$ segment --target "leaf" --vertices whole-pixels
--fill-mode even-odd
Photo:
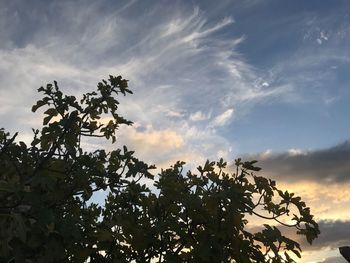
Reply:
[[[43,113],[46,114],[53,117],[53,116],[57,116],[58,114],[57,110],[54,108],[50,108]]]
[[[24,243],[26,242],[27,234],[27,229],[25,225],[24,219],[21,214],[15,213],[12,215],[16,223],[16,228],[15,232],[17,237]]]
[[[0,181],[0,192],[14,192],[15,190],[13,185],[8,183],[9,182],[4,181]]]
[[[41,86],[38,90],[38,92],[44,92],[46,90]]]
[[[49,123],[53,116],[49,115],[50,116],[46,116],[43,120],[43,125],[47,125]]]
[[[39,108],[46,104],[46,102],[42,100],[38,100],[36,104],[32,106],[32,112],[34,112]]]
[[[243,165],[243,169],[244,168],[248,170],[256,171],[260,171],[261,169],[262,168],[258,167],[251,165],[253,164],[257,161],[253,161],[251,162],[247,162],[243,163],[242,167]]]

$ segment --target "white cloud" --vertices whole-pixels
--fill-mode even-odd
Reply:
[[[338,96],[331,96],[333,97],[328,97],[324,98],[324,102],[327,106],[331,105],[340,98],[336,97]]]
[[[232,108],[230,109],[228,109],[219,115],[215,117],[212,123],[213,126],[215,127],[219,126],[223,126],[227,124],[231,119],[233,115],[234,111],[234,109]]]
[[[305,152],[303,150],[299,149],[292,148],[288,150],[288,154],[291,156],[295,156],[305,154]]]
[[[166,116],[173,117],[183,117],[183,114],[180,112],[171,110],[167,110],[166,112]]]
[[[92,2],[82,5],[78,2],[55,2],[48,5],[48,10],[61,14],[53,17],[37,16],[40,21],[33,32],[29,32],[21,46],[16,43],[0,45],[0,84],[2,88],[0,121],[11,130],[30,130],[29,126],[40,122],[40,116],[30,113],[30,106],[38,98],[35,89],[55,79],[65,92],[75,95],[92,90],[100,79],[112,75],[120,74],[128,79],[134,95],[120,99],[120,112],[127,118],[145,126],[152,125],[154,134],[148,129],[146,135],[136,130],[130,133],[135,135],[134,141],[139,140],[139,144],[133,143],[136,149],[142,141],[149,149],[165,142],[176,142],[177,137],[167,137],[161,131],[173,132],[182,139],[186,146],[170,147],[170,151],[179,156],[179,151],[183,150],[189,156],[202,151],[201,145],[211,140],[214,146],[203,151],[207,157],[216,157],[217,152],[226,152],[233,143],[213,132],[213,126],[217,129],[230,123],[235,110],[246,106],[246,101],[250,99],[251,105],[263,98],[282,95],[287,90],[264,85],[254,86],[254,81],[258,78],[257,74],[237,50],[244,41],[245,37],[227,33],[217,34],[234,26],[234,19],[230,17],[209,20],[209,15],[196,7],[192,9],[182,5],[171,6],[160,4],[154,6],[140,16],[130,15],[129,9],[138,7],[137,0],[118,9],[104,9],[102,3]],[[152,150],[144,150],[149,158],[159,159]],[[17,27],[8,27],[8,36],[12,36]],[[211,115],[217,116],[210,122]],[[24,120],[19,125],[18,120]]]
[[[203,113],[201,111],[197,111],[193,113],[192,113],[189,118],[190,120],[194,122],[198,121],[202,121],[208,119],[208,116],[207,116]]]
[[[199,23],[197,29],[190,34],[183,38],[183,42],[192,42],[198,39],[206,37],[212,33],[221,29],[234,22],[233,18],[229,17],[226,17],[220,22],[214,26],[210,28],[202,30],[201,29],[203,26],[205,22],[205,20],[198,20]]]
[[[162,130],[155,130],[152,126],[146,127],[145,131],[139,131],[131,126],[122,128],[120,132],[120,136],[127,138],[128,141],[132,141],[132,144],[141,146],[136,148],[145,148],[150,149],[146,151],[154,151],[154,149],[158,149],[156,150],[164,153],[164,152],[183,147],[184,145],[184,139],[178,134],[173,130],[168,129]]]

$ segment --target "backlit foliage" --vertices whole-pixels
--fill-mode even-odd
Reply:
[[[261,169],[255,166],[255,161],[245,162],[239,159],[235,161],[236,172],[227,172],[227,163],[222,159],[217,162],[208,161],[195,171],[184,171],[184,162],[179,162],[155,176],[151,173],[154,167],[141,161],[126,147],[109,152],[101,149],[89,153],[83,148],[84,140],[94,137],[115,141],[118,126],[133,124],[118,114],[118,96],[132,94],[125,79],[111,76],[99,83],[95,92],[84,94],[81,100],[63,94],[55,82],[39,89],[43,97],[32,108],[33,112],[44,109],[43,125],[41,130],[35,130],[31,145],[16,141],[17,134],[11,135],[0,129],[0,262],[152,262],[266,262],[293,262],[289,254],[300,256],[301,249],[298,243],[284,236],[274,224],[263,226],[259,232],[249,232],[247,216],[254,216],[284,225],[286,216],[292,224],[288,224],[311,243],[319,233],[318,227],[305,203],[290,193],[277,189],[275,182],[255,174]],[[97,191],[103,191],[107,194],[104,202],[98,204],[93,197]]]

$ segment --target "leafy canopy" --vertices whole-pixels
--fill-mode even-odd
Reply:
[[[290,253],[300,257],[300,245],[282,234],[275,224],[266,224],[257,232],[249,231],[247,217],[253,216],[294,228],[298,234],[304,235],[310,244],[319,234],[318,226],[305,203],[291,193],[279,190],[273,181],[255,174],[261,169],[255,166],[255,161],[245,162],[239,159],[235,161],[235,172],[227,172],[227,163],[221,159],[217,162],[208,161],[195,171],[184,171],[184,162],[179,162],[154,177],[151,172],[154,167],[141,161],[126,147],[109,152],[102,149],[91,152],[84,150],[82,140],[93,136],[116,141],[116,131],[120,125],[133,124],[118,114],[118,96],[133,93],[129,90],[127,79],[112,76],[98,84],[97,91],[85,94],[79,102],[74,96],[63,95],[56,82],[38,89],[44,96],[32,108],[33,112],[44,108],[43,127],[39,130],[33,130],[34,136],[30,145],[15,141],[17,133],[12,136],[2,128],[0,132],[0,262],[152,262],[282,262],[293,262]],[[101,190],[108,194],[103,204],[94,202],[93,193]],[[287,218],[291,224],[285,224]]]

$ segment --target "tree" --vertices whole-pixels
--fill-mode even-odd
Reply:
[[[265,224],[259,232],[249,232],[247,216],[255,216],[285,225],[284,217],[288,218],[293,228],[311,243],[319,234],[318,226],[305,203],[291,193],[279,190],[273,181],[255,174],[261,169],[255,166],[256,161],[244,162],[238,158],[235,162],[235,171],[230,173],[224,160],[213,162],[208,161],[194,172],[184,170],[184,162],[179,162],[155,176],[151,174],[154,166],[146,164],[135,157],[133,152],[124,147],[110,152],[100,149],[89,153],[83,149],[83,140],[92,137],[99,137],[115,141],[118,126],[133,124],[117,113],[119,103],[116,96],[130,94],[127,81],[121,77],[111,77],[98,83],[97,91],[85,94],[80,101],[61,92],[56,82],[38,89],[44,96],[32,108],[33,112],[45,107],[43,126],[40,131],[33,129],[34,135],[30,145],[16,141],[17,133],[12,136],[3,129],[0,130],[0,262],[152,262],[272,262],[293,262],[289,254],[294,254],[299,257],[301,249],[298,243],[284,236],[276,226]],[[98,191],[104,191],[108,194],[103,204],[94,202],[93,194]]]

